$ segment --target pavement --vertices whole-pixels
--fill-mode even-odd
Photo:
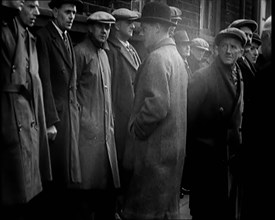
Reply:
[[[190,216],[189,201],[189,195],[184,195],[184,196],[180,201],[180,220],[191,220],[192,218],[191,214]]]

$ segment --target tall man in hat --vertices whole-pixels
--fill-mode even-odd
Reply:
[[[64,218],[66,213],[71,216],[70,212],[75,210],[69,207],[72,202],[72,192],[71,188],[77,187],[81,182],[81,175],[78,144],[79,124],[79,107],[76,95],[76,62],[71,39],[68,32],[72,27],[77,10],[81,9],[82,3],[80,0],[53,0],[49,2],[49,6],[52,10],[52,19],[42,28],[37,33],[37,43],[39,66],[39,73],[42,81],[47,129],[50,145],[51,161],[53,177],[53,182],[46,185],[45,197],[50,197],[44,199],[51,201],[44,206],[49,208],[48,214]]]
[[[138,68],[141,63],[139,56],[134,47],[129,43],[129,39],[133,36],[133,33],[135,26],[134,22],[140,17],[138,13],[125,8],[120,8],[113,11],[112,14],[116,20],[115,24],[112,26],[109,38],[108,39],[109,50],[106,50],[109,60],[112,76],[112,100],[114,109],[115,136],[117,151],[118,149],[118,157],[119,165],[121,165],[121,161],[124,151],[129,119],[134,98],[134,94],[133,83],[135,79]]]
[[[34,24],[36,17],[39,13],[37,1],[26,1],[19,0],[15,1],[1,1],[1,49],[0,58],[1,78],[0,82],[1,94],[0,124],[1,128],[0,137],[1,141],[0,156],[0,201],[1,219],[31,219],[33,212],[34,199],[43,189],[42,184],[42,180],[51,180],[51,175],[49,149],[46,128],[41,83],[38,73],[38,66],[35,39],[27,28]]]
[[[169,36],[169,27],[176,24],[170,21],[171,15],[169,7],[165,4],[156,2],[146,3],[142,11],[141,22],[142,31],[144,38],[144,44],[149,53],[144,61],[139,68],[134,85],[135,96],[129,124],[129,138],[126,144],[123,163],[123,167],[127,172],[129,179],[127,179],[126,192],[122,209],[122,215],[124,219],[179,219],[179,212],[180,186],[185,154],[187,103],[187,73],[182,59],[176,48],[175,42]]]
[[[94,214],[94,219],[114,219],[115,215],[115,192],[120,186],[120,180],[118,167],[117,154],[114,132],[115,132],[113,113],[113,105],[111,95],[111,74],[110,67],[107,55],[105,51],[108,47],[107,40],[109,36],[111,25],[115,23],[115,18],[109,13],[102,11],[98,11],[87,17],[88,27],[88,33],[85,39],[74,47],[75,51],[77,63],[77,74],[78,90],[77,95],[81,110],[80,115],[80,128],[79,143],[80,163],[82,178],[82,182],[80,186],[83,192],[83,196],[80,200],[90,208],[90,214]],[[121,94],[122,97],[127,94]]]
[[[236,195],[234,172],[235,159],[238,153],[241,141],[241,128],[243,105],[243,87],[240,69],[236,63],[238,58],[242,55],[244,46],[246,42],[246,37],[244,33],[236,28],[229,28],[219,32],[215,39],[215,44],[217,47],[218,54],[213,62],[208,67],[198,70],[189,81],[188,90],[188,135],[187,152],[190,159],[190,172],[191,176],[190,191],[190,209],[193,219],[207,219],[220,220],[235,219]]]

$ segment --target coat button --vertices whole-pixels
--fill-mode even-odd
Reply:
[[[224,108],[222,107],[220,107],[219,110],[219,112],[223,113],[224,112]]]
[[[20,133],[22,129],[22,127],[21,123],[18,123],[18,129]]]

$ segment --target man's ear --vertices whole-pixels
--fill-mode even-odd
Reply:
[[[120,30],[120,22],[116,22],[114,25],[115,30],[118,30],[116,31]]]
[[[55,6],[52,10],[53,16],[56,20],[58,13],[58,10]]]
[[[239,57],[242,57],[244,54],[244,49],[242,48],[240,48]]]

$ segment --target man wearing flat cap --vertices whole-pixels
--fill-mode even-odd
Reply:
[[[252,65],[252,66],[256,68],[256,66],[255,67],[258,58],[259,56],[259,47],[261,46],[262,42],[258,34],[257,33],[253,33],[252,39],[252,43],[250,48],[248,49],[250,50],[245,51],[245,55],[246,57]],[[255,68],[255,73],[256,71],[256,69]]]
[[[190,55],[187,59],[190,66],[190,67],[192,74],[202,67],[204,67],[203,59],[205,55],[205,53],[209,51],[209,45],[207,41],[202,38],[198,38],[198,37],[191,40],[190,49]]]
[[[181,15],[182,17],[182,11],[178,8],[174,6],[169,6],[171,13],[171,21],[175,23],[176,24],[175,26],[170,26],[169,31],[169,36],[173,38],[175,33],[174,34],[176,27],[177,23],[178,25],[178,22],[182,20]]]
[[[48,4],[52,10],[52,18],[44,27],[37,31],[37,44],[39,67],[39,74],[42,82],[46,122],[49,141],[53,179],[44,192],[46,200],[51,201],[44,206],[49,208],[44,218],[50,217],[54,215],[58,218],[66,218],[66,215],[71,216],[76,209],[69,206],[73,204],[72,192],[71,188],[77,187],[81,182],[81,175],[78,144],[79,124],[79,107],[76,95],[76,67],[75,56],[72,45],[72,42],[68,32],[72,27],[78,6],[83,3],[79,0],[53,0]]]
[[[145,5],[142,11],[141,22],[141,26],[144,45],[148,52],[148,55],[139,68],[134,83],[134,99],[128,128],[129,136],[125,147],[125,151],[123,159],[123,169],[127,171],[128,176],[122,212],[123,219],[179,219],[179,205],[181,176],[185,157],[187,94],[187,73],[182,59],[176,48],[174,40],[169,37],[169,27],[175,25],[171,20],[171,13],[168,5],[157,2],[150,2]]]
[[[243,48],[246,42],[246,37],[244,33],[236,28],[228,28],[219,32],[215,39],[215,44],[217,47],[218,55],[208,67],[198,70],[191,78],[188,85],[188,133],[187,154],[190,160],[190,209],[193,219],[203,219],[224,220],[235,219],[235,211],[234,209],[237,205],[234,200],[236,197],[233,177],[234,159],[238,156],[238,152],[241,141],[241,136],[240,131],[242,118],[243,100],[243,91],[242,76],[239,68],[236,62],[243,52]]]
[[[141,61],[137,52],[133,46],[129,43],[129,39],[133,36],[133,32],[135,28],[135,21],[140,17],[138,13],[125,8],[120,8],[113,11],[112,14],[116,19],[116,23],[112,26],[110,35],[108,39],[109,50],[106,50],[108,56],[111,69],[112,77],[111,86],[112,84],[112,100],[114,108],[115,137],[118,156],[119,167],[121,167],[122,158],[124,151],[127,131],[131,108],[133,103],[134,95],[133,83],[135,79],[138,68],[141,63]]]
[[[115,213],[115,189],[120,188],[120,180],[118,168],[117,153],[114,132],[113,108],[111,98],[111,71],[107,55],[105,50],[108,50],[107,40],[109,36],[111,25],[115,23],[115,18],[109,13],[102,11],[96,11],[87,18],[88,28],[88,32],[84,40],[75,46],[75,50],[77,65],[77,95],[81,110],[80,115],[79,151],[82,182],[80,185],[83,197],[79,198],[85,207],[90,207],[90,210],[83,210],[83,215],[88,217],[93,213],[94,219],[114,219]]]

